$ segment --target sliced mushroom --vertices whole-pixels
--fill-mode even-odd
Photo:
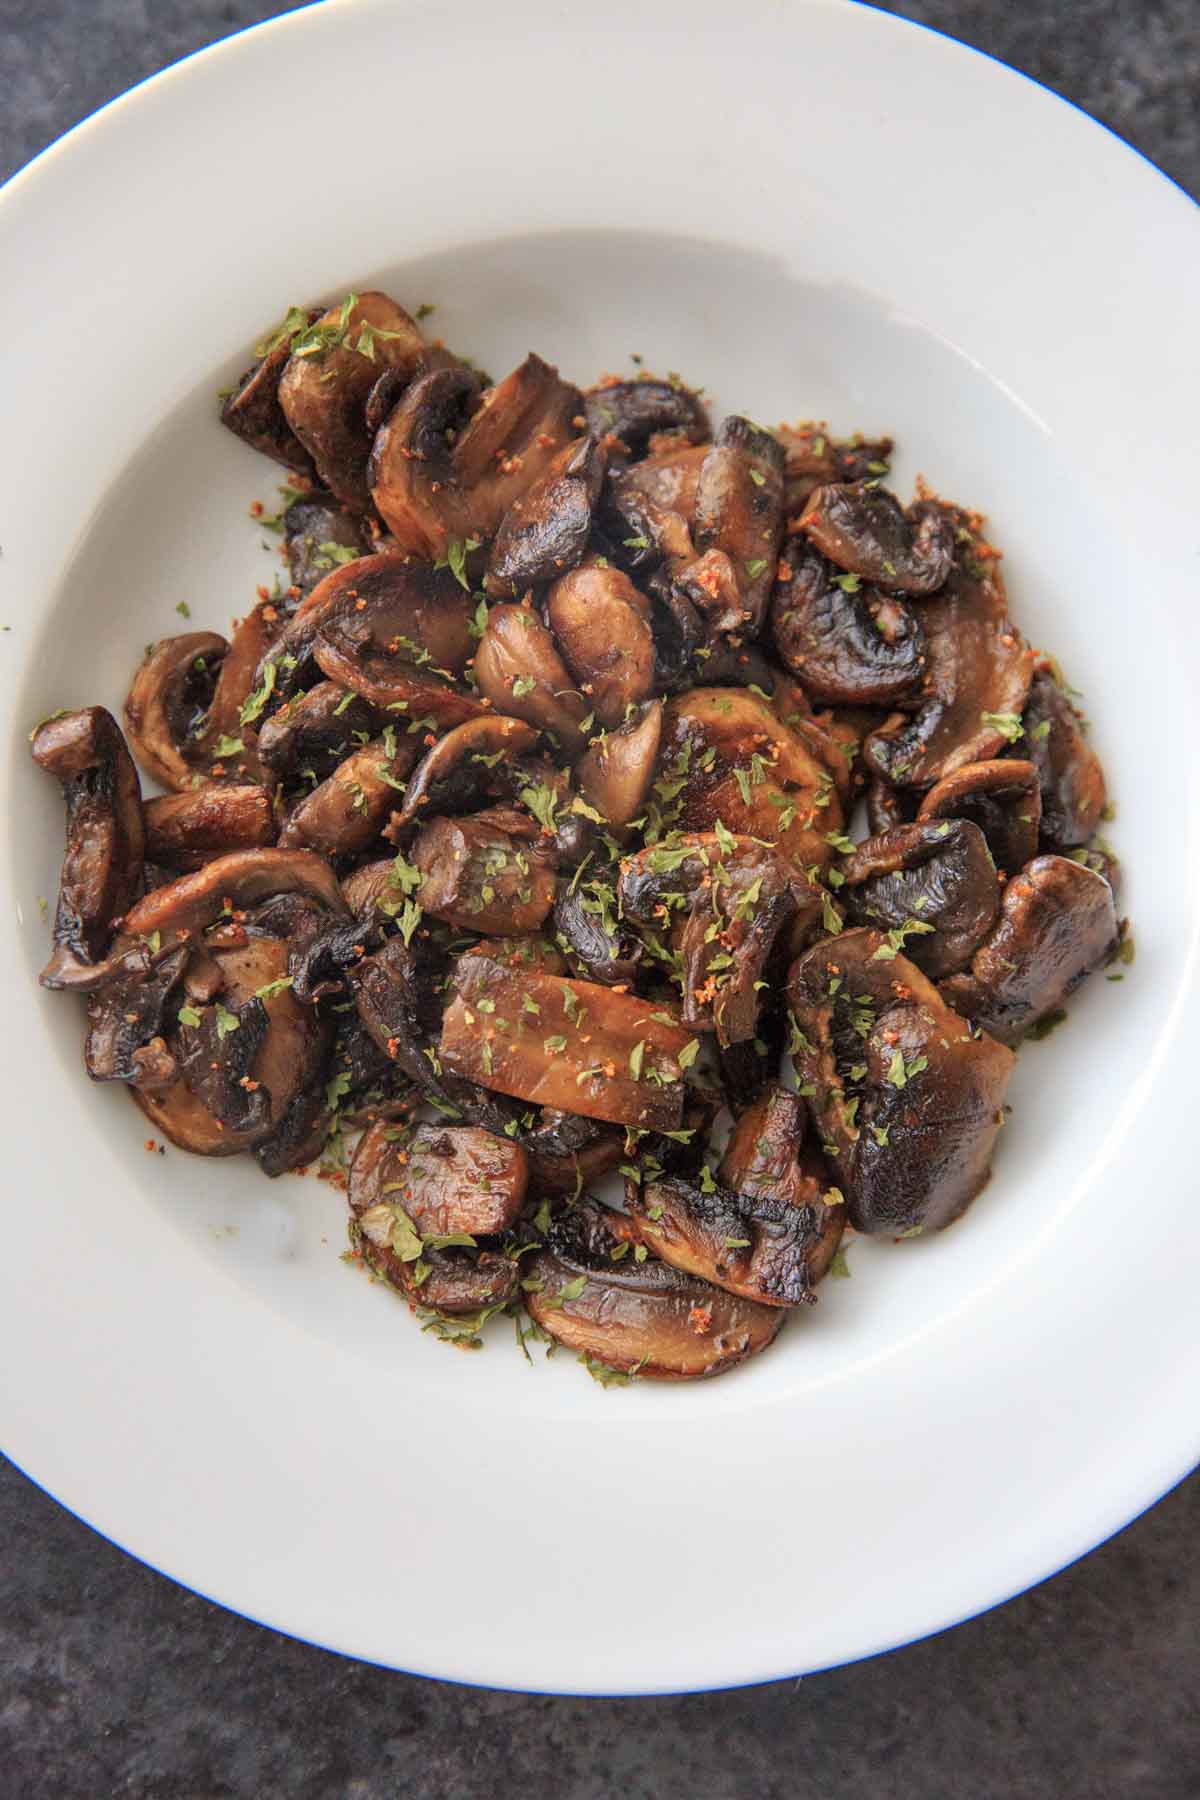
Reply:
[[[423,877],[415,899],[425,913],[457,928],[482,932],[519,933],[536,931],[553,908],[555,895],[555,860],[535,825],[507,809],[460,818],[436,818],[425,821],[412,848],[411,860]]]
[[[917,796],[910,790],[897,789],[877,775],[870,775],[866,787],[866,799],[868,827],[871,836],[878,836],[912,820]]]
[[[333,857],[363,854],[379,836],[392,811],[401,803],[405,790],[405,779],[419,755],[416,739],[410,735],[397,736],[394,727],[357,750],[340,763],[334,772],[291,810],[278,839],[283,847],[307,846]]]
[[[523,769],[519,759],[535,747],[537,730],[521,719],[489,713],[467,721],[445,733],[420,761],[407,785],[403,803],[397,815],[397,824],[408,824],[435,812],[464,812],[482,798],[512,797],[523,782]]]
[[[1036,768],[1041,791],[1040,840],[1043,849],[1060,852],[1089,843],[1103,816],[1107,798],[1103,767],[1083,734],[1083,721],[1048,669],[1039,669],[1033,678],[1022,721],[1024,731],[1021,748]]]
[[[700,472],[710,450],[707,443],[670,451],[618,469],[610,475],[606,490],[606,522],[617,544],[634,553],[628,560],[634,565],[651,560],[654,554],[676,562],[688,559],[694,551],[690,535],[695,509]]]
[[[719,1050],[718,1061],[721,1086],[728,1108],[735,1119],[759,1100],[766,1085],[777,1078],[783,1053],[785,1036],[783,1015],[778,1005],[780,995],[770,996],[760,1016],[755,1037]]]
[[[346,911],[336,877],[325,859],[305,850],[263,848],[236,852],[208,863],[204,868],[150,892],[125,914],[124,935],[129,938],[151,937],[158,931],[164,947],[196,936],[223,915],[246,909],[277,895],[293,894],[310,898],[334,914]]]
[[[495,1312],[519,1295],[520,1266],[505,1255],[493,1251],[456,1248],[441,1250],[431,1248],[408,1259],[397,1251],[395,1228],[385,1237],[386,1221],[369,1220],[366,1226],[352,1215],[350,1223],[350,1242],[372,1273],[408,1301],[411,1307],[453,1320],[476,1314],[479,1325]],[[375,1242],[369,1234],[371,1228],[382,1241]]]
[[[957,818],[904,825],[860,843],[842,865],[844,884],[838,893],[852,921],[887,932],[892,949],[903,943],[906,956],[934,980],[965,967],[995,921],[1000,903],[997,873],[981,830],[968,820]]]
[[[325,680],[305,692],[295,695],[264,722],[259,733],[257,749],[261,761],[274,777],[288,785],[301,775],[315,783],[327,778],[351,751],[353,744],[382,731],[387,717],[352,691]]]
[[[50,718],[34,731],[31,751],[36,764],[61,782],[67,811],[66,842],[53,927],[54,950],[39,979],[48,989],[71,986],[105,958],[115,926],[140,889],[144,851],[144,828],[138,776],[117,723],[105,708],[92,707]]]
[[[631,706],[639,706],[651,697],[654,685],[655,647],[648,619],[649,605],[624,573],[613,566],[592,561],[555,581],[546,599],[546,617],[566,664],[602,726],[619,727]]]
[[[708,417],[698,394],[676,380],[663,381],[647,376],[628,381],[607,380],[588,392],[584,399],[589,428],[597,438],[616,437],[630,459],[644,456],[653,436],[675,433],[692,445],[705,444],[712,434]]]
[[[404,890],[397,876],[395,858],[388,857],[362,864],[343,877],[340,884],[345,903],[356,918],[370,922],[394,916],[402,910]]]
[[[807,1109],[801,1097],[774,1083],[736,1121],[717,1172],[720,1183],[744,1197],[786,1203],[805,1214],[806,1244],[804,1266],[809,1287],[815,1286],[827,1272],[840,1243],[846,1220],[843,1198],[831,1187],[828,1168],[818,1149],[808,1140]]]
[[[279,399],[279,384],[290,353],[290,339],[296,332],[285,327],[294,325],[297,331],[314,322],[320,313],[316,310],[306,313],[298,308],[289,313],[284,329],[256,348],[256,362],[239,377],[232,391],[223,400],[220,421],[248,446],[307,478],[314,471],[311,456],[289,426]]]
[[[959,1020],[921,971],[877,932],[859,929],[817,943],[796,961],[788,981],[795,1027],[791,1052],[802,1088],[814,1090],[811,1103],[822,1143],[848,1204],[850,1222],[860,1231],[909,1235],[946,1226],[961,1214],[987,1183],[994,1140],[1003,1120],[1003,1098],[1015,1060],[1010,1050]]]
[[[209,785],[193,790],[152,799],[145,804],[146,858],[159,866],[182,870],[196,869],[217,856],[274,843],[277,835],[277,823],[270,793],[258,784],[234,787]]]
[[[416,372],[426,348],[421,332],[407,312],[382,292],[368,291],[328,310],[294,348],[279,383],[279,401],[291,429],[310,454],[323,485],[346,504],[363,513],[370,504],[367,465],[371,444],[365,417],[366,400],[384,365],[411,376]]]
[[[899,718],[873,733],[863,748],[868,769],[896,787],[926,788],[970,763],[992,759],[1019,736],[1032,671],[1032,655],[1008,618],[1004,585],[992,551],[978,536],[970,536],[959,544],[955,565],[941,592],[920,607],[926,637],[927,667],[916,697],[918,709],[912,718]],[[970,533],[965,516],[945,507],[946,518],[963,521],[955,529]]]
[[[677,584],[706,620],[711,633],[744,632],[756,636],[765,618],[775,576],[783,530],[783,451],[776,437],[744,418],[736,415],[725,419],[699,473],[691,534],[698,557],[675,574]]]
[[[776,433],[784,447],[786,509],[789,517],[800,513],[815,488],[830,484],[845,484],[880,478],[888,474],[894,447],[893,439],[865,440],[861,436],[841,441],[831,438],[823,422],[792,427],[780,426]]]
[[[475,675],[479,690],[498,712],[519,718],[559,739],[570,754],[581,751],[585,740],[580,726],[589,709],[557,650],[550,633],[530,606],[502,603],[493,606],[475,657]]]
[[[266,1177],[274,1178],[294,1170],[300,1171],[319,1156],[328,1136],[331,1116],[323,1087],[314,1084],[306,1087],[295,1095],[271,1134],[253,1147],[252,1153]]]
[[[943,998],[1001,1042],[1017,1043],[1028,1028],[1060,1006],[1088,975],[1114,952],[1119,936],[1111,886],[1103,876],[1069,858],[1046,854],[1035,859],[1004,888],[999,921],[973,957],[969,970],[942,983]]]
[[[437,369],[414,382],[377,435],[372,452],[370,477],[375,504],[401,550],[436,559],[446,558],[451,544],[492,538],[512,505],[547,473],[559,451],[575,436],[583,402],[578,390],[560,380],[555,369],[532,354],[516,370],[480,398],[478,378],[465,369]]]
[[[771,1344],[783,1321],[784,1311],[736,1297],[651,1257],[639,1263],[613,1228],[616,1216],[586,1201],[553,1221],[545,1249],[523,1262],[525,1304],[533,1320],[550,1336],[604,1369],[656,1379],[691,1379],[717,1375]]]
[[[964,819],[976,824],[983,833],[995,865],[1007,875],[1016,874],[1037,852],[1041,806],[1038,772],[1034,764],[1011,757],[969,764],[936,784],[924,797],[917,816],[921,820]]]
[[[838,703],[887,705],[906,695],[918,681],[925,667],[924,632],[916,613],[900,601],[862,583],[857,575],[839,574],[821,554],[800,540],[788,548],[772,598],[772,631],[778,655],[814,700]]]
[[[171,998],[180,982],[189,953],[186,945],[149,960],[147,966],[114,979],[89,996],[84,1061],[89,1076],[96,1081],[122,1081],[138,1087],[169,1087],[178,1077],[178,1065],[164,1039],[174,1026],[174,1012],[168,1014]]]
[[[527,1101],[642,1129],[679,1129],[685,1091],[679,1058],[696,1040],[674,1018],[672,1009],[594,984],[505,968],[488,956],[471,953],[459,958],[453,971],[453,997],[443,1017],[439,1054],[446,1069],[485,1086]]]
[[[315,929],[307,930],[290,941],[288,968],[293,992],[298,999],[311,1005],[322,999],[341,995],[347,989],[347,973],[363,959],[369,949],[378,948],[379,930],[362,920],[326,914],[321,915]]]
[[[919,597],[937,591],[949,576],[954,560],[955,545],[954,528],[946,509],[935,503],[919,502],[906,513],[893,493],[871,482],[826,484],[813,490],[799,519],[799,530],[833,563],[888,593]]]
[[[196,732],[207,713],[220,665],[229,648],[227,640],[211,632],[194,632],[164,639],[153,645],[135,675],[124,707],[125,726],[130,746],[145,773],[164,787],[180,791],[192,787],[203,752],[196,742]]]
[[[625,1156],[625,1134],[620,1128],[581,1116],[544,1107],[534,1124],[521,1128],[520,1139],[530,1158],[532,1186],[539,1192],[575,1198],[617,1168]]]
[[[656,698],[620,728],[593,741],[575,766],[574,777],[583,799],[611,827],[621,832],[640,814],[651,783],[662,732],[662,703]]]
[[[517,1222],[529,1180],[529,1160],[524,1149],[511,1140],[474,1127],[419,1124],[410,1132],[400,1133],[383,1123],[367,1131],[358,1145],[349,1174],[348,1195],[350,1206],[371,1237],[371,1213],[381,1213],[380,1222],[408,1224],[408,1238],[433,1239],[435,1248],[447,1247],[438,1240],[459,1236],[484,1237],[500,1234]]]
[[[491,548],[484,586],[495,597],[518,596],[530,586],[554,580],[581,560],[586,550],[605,469],[605,452],[594,438],[589,437],[567,444],[557,455],[544,475],[513,502],[500,523]]]
[[[666,804],[665,819],[685,832],[713,829],[718,820],[732,832],[769,841],[801,868],[825,868],[832,856],[830,837],[840,834],[845,817],[829,766],[818,759],[796,728],[784,725],[770,703],[746,689],[696,688],[666,704],[658,763],[659,779],[677,788]]]
[[[360,516],[342,505],[331,495],[317,491],[293,500],[284,514],[284,540],[292,588],[296,601],[305,598],[332,569],[370,553],[370,537]]]
[[[554,925],[559,945],[567,951],[574,973],[608,986],[631,987],[637,978],[643,953],[639,940],[619,923],[614,913],[615,889],[601,877],[586,881],[560,882],[554,909]]]

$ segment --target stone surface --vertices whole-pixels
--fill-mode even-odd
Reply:
[[[435,1684],[347,1661],[251,1625],[172,1585],[98,1538],[8,1466],[0,1464],[0,1796],[203,1800],[283,1794],[290,1800],[474,1800],[521,1793],[587,1800],[993,1800],[1195,1800],[1200,1791],[1200,1477],[1195,1476],[1117,1538],[1051,1581],[997,1610],[931,1640],[854,1667],[745,1691],[630,1701],[535,1698]],[[908,0],[889,9],[949,32],[1021,68],[1103,119],[1194,193],[1200,190],[1200,14],[1193,0],[1139,6],[1112,0]],[[105,100],[194,48],[288,7],[192,0],[0,0],[0,179]]]

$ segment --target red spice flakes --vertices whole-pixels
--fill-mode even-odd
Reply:
[[[274,622],[278,617],[278,610],[275,606],[267,604],[263,607],[262,616],[265,621],[270,622]]]
[[[366,600],[362,598],[357,598],[355,602],[355,607],[357,611],[362,611],[366,610],[367,604]]]
[[[712,1330],[712,1306],[695,1304],[689,1309],[688,1318],[691,1329],[698,1335],[704,1335]]]
[[[257,1091],[260,1085],[259,1081],[252,1079],[249,1075],[245,1075],[240,1078],[239,1083],[246,1091],[253,1092]]]
[[[256,519],[261,518],[265,510],[263,502],[257,500],[251,503],[249,510],[251,516]]]
[[[551,449],[555,447],[556,440],[552,435],[545,432],[540,432],[536,435],[535,442],[538,448],[545,449]]]
[[[261,584],[256,587],[256,594],[259,600],[263,602],[269,601],[270,597],[270,591],[266,586]]]
[[[793,577],[794,572],[791,565],[784,559],[780,559],[777,568],[777,580],[785,582],[790,581]]]

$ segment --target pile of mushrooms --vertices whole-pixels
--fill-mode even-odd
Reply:
[[[100,706],[55,715],[33,731],[32,754],[66,796],[67,844],[44,984],[86,1001],[85,1067],[94,1081],[123,1083],[160,1137],[203,1156],[251,1152],[270,1176],[316,1164],[348,1195],[351,1256],[401,1296],[428,1330],[470,1346],[494,1312],[514,1318],[519,1341],[568,1346],[600,1381],[712,1376],[766,1347],[842,1259],[844,1232],[908,1239],[957,1219],[986,1184],[1018,1043],[1045,1030],[1089,971],[1132,948],[1114,907],[1115,861],[1095,831],[1108,812],[1104,776],[1055,664],[1031,650],[1010,619],[999,560],[978,516],[924,493],[907,507],[885,485],[892,443],[727,417],[714,432],[699,392],[643,373],[580,391],[535,354],[492,384],[379,292],[289,312],[222,405],[225,426],[289,472],[278,529],[287,574],[225,635],[195,630],[153,644],[132,679],[122,727]],[[619,1173],[624,1198],[595,1199],[595,1184]],[[871,835],[849,835],[862,802]]]

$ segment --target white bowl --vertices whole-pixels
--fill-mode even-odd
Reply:
[[[1097,1543],[1178,1480],[1197,1458],[1196,1206],[1187,1025],[1197,986],[1196,790],[1190,785],[1200,464],[1194,320],[1200,229],[1187,199],[1116,140],[1032,84],[942,38],[847,4],[613,0],[601,11],[534,0],[453,9],[357,0],[291,14],[168,71],[75,131],[5,189],[0,205],[4,427],[0,440],[0,688],[11,731],[7,778],[10,907],[0,938],[8,1174],[0,1276],[6,1450],[96,1529],[200,1592],[290,1633],[408,1670],[510,1687],[626,1692],[756,1681],[855,1658],[934,1630],[1010,1595]],[[122,1093],[85,1082],[75,1003],[36,988],[61,845],[59,800],[27,759],[26,730],[54,706],[119,701],[143,642],[175,629],[181,599],[197,625],[223,625],[272,570],[246,506],[273,497],[273,471],[217,427],[213,395],[285,303],[370,284],[437,305],[444,336],[500,371],[533,346],[583,381],[637,353],[706,384],[719,407],[897,433],[903,483],[922,471],[945,493],[986,509],[1005,552],[1015,617],[1085,691],[1115,793],[1140,958],[1121,986],[1094,979],[1055,1038],[1024,1051],[992,1184],[960,1227],[927,1244],[853,1244],[850,1269],[767,1355],[716,1384],[601,1391],[567,1357],[530,1369],[504,1338],[470,1358],[423,1337],[394,1298],[342,1267],[343,1200],[316,1180],[267,1183],[253,1166],[144,1154],[145,1125]]]

